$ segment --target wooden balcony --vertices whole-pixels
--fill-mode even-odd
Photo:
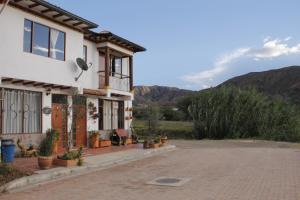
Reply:
[[[123,53],[117,51],[108,47],[104,47],[106,48],[99,48],[99,53],[104,57],[105,61],[105,66],[101,69],[103,70],[98,71],[99,77],[99,89],[107,89],[107,88],[121,91],[130,92],[133,90],[133,59],[132,55],[127,55]],[[119,70],[116,70],[116,66],[112,63],[114,63],[111,59],[115,57],[117,57],[122,60],[121,61],[121,65],[119,66]],[[127,65],[122,65],[123,61],[123,60],[127,59],[126,60]]]

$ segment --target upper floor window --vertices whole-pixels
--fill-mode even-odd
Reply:
[[[111,62],[111,72],[112,74],[110,75],[117,77],[122,77],[122,58],[120,57],[114,57],[116,56],[112,57]]]
[[[85,44],[83,47],[83,59],[87,64],[87,47]]]
[[[63,32],[35,22],[25,19],[24,24],[24,32],[23,51],[28,52],[47,57],[50,57],[55,59],[64,61],[65,59],[65,33]]]

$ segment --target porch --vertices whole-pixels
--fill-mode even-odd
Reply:
[[[125,151],[125,152],[129,150],[136,149],[143,149],[143,148],[142,144],[130,144],[132,145],[118,146],[113,146],[102,148],[98,148],[94,149],[88,148],[84,149],[84,151],[83,155],[84,159],[88,157],[94,156],[107,155],[111,153],[113,153]],[[34,172],[40,171],[40,169],[38,165],[37,157],[32,157],[30,158],[15,158],[15,160],[12,165],[16,168],[20,170],[29,174],[36,173]],[[51,168],[55,168],[59,166],[54,166]]]

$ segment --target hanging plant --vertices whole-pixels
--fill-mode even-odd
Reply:
[[[89,102],[88,107],[90,117],[95,120],[96,119],[99,117],[97,111],[97,109],[93,102]]]

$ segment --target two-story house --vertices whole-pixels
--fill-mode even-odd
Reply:
[[[0,137],[7,138],[21,138],[24,144],[38,144],[47,129],[54,128],[60,132],[60,148],[66,147],[69,143],[73,146],[87,145],[88,131],[95,130],[101,130],[101,137],[107,138],[111,129],[123,129],[129,132],[132,120],[133,78],[133,57],[134,53],[145,51],[145,48],[107,31],[103,31],[99,33],[92,31],[98,25],[43,0],[10,0],[0,16],[0,111]],[[76,62],[76,58],[82,58],[90,68],[83,72],[78,81],[76,77],[81,73],[81,69]],[[5,5],[6,0],[0,0],[0,8]]]

